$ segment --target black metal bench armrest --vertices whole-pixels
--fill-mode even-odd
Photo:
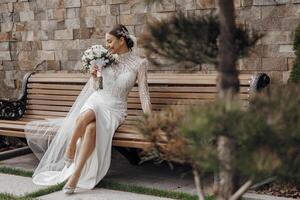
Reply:
[[[261,91],[262,89],[267,87],[270,83],[270,77],[265,73],[259,73],[254,75],[253,75],[251,79],[249,91],[249,95],[251,96],[257,92]]]
[[[16,120],[21,118],[25,112],[26,108],[27,94],[27,84],[29,77],[35,72],[28,72],[30,73],[26,73],[23,79],[22,84],[21,92],[19,96],[16,100],[6,100],[0,99],[0,119],[11,120]]]

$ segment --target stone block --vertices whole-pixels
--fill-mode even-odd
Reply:
[[[251,28],[252,28],[258,31],[281,31],[282,29],[282,20],[281,18],[269,17],[269,18],[254,20],[249,24]]]
[[[96,18],[94,17],[87,17],[79,19],[81,20],[80,25],[81,23],[81,28],[91,28],[95,27],[96,22]]]
[[[129,0],[106,0],[106,4],[124,4],[129,2]]]
[[[50,51],[40,50],[41,51],[37,51],[37,56],[39,60],[55,60],[55,53],[54,51]]]
[[[48,37],[47,32],[48,31],[43,30],[39,30],[41,31],[36,32],[36,39],[41,41],[50,40]]]
[[[95,32],[95,28],[82,28],[80,29],[75,29],[73,30],[74,38],[75,39],[89,39],[94,32]]]
[[[7,22],[8,23],[13,21],[13,13],[5,12],[7,13],[2,13],[1,17],[2,15],[2,20],[3,22]]]
[[[238,69],[242,71],[244,70],[245,71],[254,71],[261,70],[262,66],[262,60],[261,58],[253,57],[246,57],[248,58],[239,59],[237,63]]]
[[[23,23],[15,23],[14,26],[14,31],[24,31],[25,29],[25,24]]]
[[[79,40],[79,44],[78,49],[85,50],[91,46],[93,45],[102,44],[100,45],[105,45],[105,39],[101,38],[103,39],[83,39]]]
[[[294,66],[295,58],[289,58],[287,59],[288,65],[288,70],[292,70],[293,66]]]
[[[64,9],[50,9],[46,11],[47,17],[48,20],[59,19],[64,19],[66,15],[66,10]]]
[[[106,26],[112,26],[116,24],[117,24],[117,17],[116,16],[112,16],[108,15],[107,17],[106,15]]]
[[[31,11],[30,5],[29,2],[17,2],[19,3],[14,3],[13,7],[14,11],[14,12],[18,12]]]
[[[264,36],[261,40],[262,44],[291,44],[293,41],[293,32],[291,31],[267,31]]]
[[[108,17],[97,17],[95,20],[95,27],[106,27],[106,18]]]
[[[34,42],[30,42],[31,46],[31,49],[34,50],[42,50],[42,42],[40,41],[32,41]]]
[[[296,29],[299,24],[300,20],[300,18],[296,17],[298,18],[292,17],[294,18],[283,18],[281,21],[281,30],[286,31],[294,31]]]
[[[288,45],[289,44],[285,45],[280,45],[279,48],[279,52],[282,56],[289,57],[296,57],[295,54],[294,50],[293,49],[293,45]]]
[[[81,7],[81,1],[79,0],[64,0],[64,7],[67,8],[76,8],[77,6],[77,8]]]
[[[23,31],[22,33],[21,31],[22,41],[34,41],[34,32],[32,31]]]
[[[13,61],[3,61],[3,64],[2,64],[4,71],[14,70],[14,65]]]
[[[41,23],[41,29],[44,30],[56,30],[57,26],[57,20],[43,20],[39,23]]]
[[[30,21],[34,20],[34,12],[32,11],[23,11],[25,12],[20,12],[20,21],[23,21],[21,22],[26,21]]]
[[[105,37],[105,34],[107,30],[104,28],[96,28],[95,30],[90,37],[92,39],[101,39]]]
[[[22,32],[12,32],[11,40],[14,41],[21,41],[22,39]]]
[[[259,7],[241,7],[240,9],[236,9],[236,14],[238,19],[241,20],[245,20],[249,21],[262,19],[261,18],[261,8]]]
[[[34,13],[34,20],[36,21],[47,20],[47,14],[45,10],[40,10]]]
[[[120,15],[120,5],[118,4],[114,5],[110,5],[106,10],[107,14],[109,14],[115,16]]]
[[[80,19],[78,18],[72,18],[68,19],[65,19],[65,27],[68,29],[79,29],[80,27]]]
[[[59,49],[55,51],[55,59],[58,60],[68,60],[68,50],[60,49]]]
[[[12,13],[12,21],[15,22],[20,22],[20,17],[19,13]]]
[[[69,19],[79,18],[80,16],[80,8],[67,8],[66,11],[66,18]]]
[[[151,7],[148,5],[143,1],[136,0],[132,0],[127,4],[120,4],[120,14],[131,14],[146,13],[151,11]]]
[[[35,62],[34,61],[26,60],[21,60],[23,61],[18,61],[18,65],[20,69],[21,70],[28,71],[33,70],[34,66],[35,66]]]
[[[10,71],[5,71],[5,77],[4,82],[7,87],[15,88],[14,77],[14,71],[12,70]]]
[[[89,6],[104,5],[106,4],[106,0],[81,0],[81,3],[82,7]]]
[[[4,13],[9,12],[8,5],[9,4],[1,4],[0,2],[0,13]]]
[[[121,15],[120,18],[120,23],[124,25],[134,25],[145,24],[147,21],[147,14],[143,14],[142,12],[142,14],[138,14],[126,15]]]
[[[24,23],[25,25],[25,30],[36,31],[37,31],[41,29],[41,25],[40,25],[39,21],[29,21]]]
[[[60,61],[52,60],[48,60],[47,59],[46,64],[47,71],[52,70],[60,70],[60,63],[61,65]]]
[[[72,71],[81,69],[81,61],[61,61],[61,70]]]
[[[4,41],[8,41],[12,39],[12,32],[1,33],[0,31],[0,42]]]
[[[5,23],[1,23],[1,32],[9,32],[13,30],[13,22],[7,22]]]
[[[0,60],[11,60],[11,55],[9,51],[0,51]]]
[[[0,51],[9,51],[9,42],[0,42]]]
[[[252,1],[251,5],[254,6],[263,6],[276,5],[285,4],[289,2],[291,0],[252,0]]]
[[[68,50],[68,60],[76,60],[76,61],[81,59],[82,55],[82,50]]]
[[[46,7],[51,9],[60,8],[64,8],[64,0],[46,0]]]
[[[59,41],[54,40],[50,40],[48,41],[42,41],[42,49],[45,50],[55,50],[60,49],[61,45],[60,46],[61,42]]]
[[[215,0],[196,0],[196,9],[211,9],[216,7]]]
[[[10,42],[10,45],[9,43],[11,51],[17,51],[21,49],[25,51],[30,51],[32,50],[31,46],[31,42]]]
[[[175,4],[176,6],[176,10],[195,10],[196,6],[196,4],[195,0],[176,0]]]
[[[82,8],[80,13],[80,17],[93,17],[95,18],[97,16],[106,16],[108,13],[107,9],[110,9],[106,6],[105,5],[101,6],[88,6],[84,8]]]
[[[168,12],[175,11],[176,6],[175,5],[175,0],[163,0],[165,1],[160,1],[162,2],[152,4],[150,10],[152,12]]]
[[[3,64],[2,64],[4,71],[7,71],[14,70],[14,61],[3,61]]]
[[[59,30],[55,31],[55,39],[58,40],[72,40],[73,38],[73,30],[71,29],[66,29],[64,30]]]
[[[7,3],[13,3],[19,1],[17,0],[1,0],[1,2],[2,4]]]
[[[42,50],[46,50],[50,51],[53,50],[58,50],[62,48],[63,48],[62,41],[50,40],[48,41],[42,41]]]
[[[58,30],[62,30],[67,29],[65,24],[65,20],[63,19],[57,21],[57,25],[56,29]]]
[[[284,71],[288,69],[287,62],[287,58],[281,57],[277,58],[279,57],[275,57],[273,58],[262,58],[262,70],[273,71],[271,70]]]

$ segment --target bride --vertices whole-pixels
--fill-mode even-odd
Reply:
[[[26,137],[29,146],[38,158],[41,159],[39,164],[33,175],[33,183],[40,185],[52,185],[67,181],[63,189],[64,193],[69,194],[73,194],[76,187],[91,189],[104,177],[108,170],[111,160],[111,153],[112,139],[115,131],[121,123],[125,121],[127,106],[127,96],[138,79],[138,86],[143,112],[151,114],[151,106],[147,82],[147,73],[148,61],[137,56],[132,49],[134,45],[133,37],[129,35],[128,29],[124,26],[119,24],[113,27],[105,36],[107,48],[114,54],[118,54],[118,63],[114,64],[102,69],[103,83],[103,89],[95,89],[96,81],[96,65],[91,71],[91,77],[83,89],[70,110],[66,118],[60,119],[50,119],[30,122],[25,128]]]

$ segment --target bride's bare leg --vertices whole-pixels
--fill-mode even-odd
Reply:
[[[66,185],[70,187],[76,187],[78,181],[82,170],[86,162],[90,156],[93,152],[95,147],[96,133],[96,125],[95,121],[90,123],[89,123],[87,127],[86,128],[85,134],[84,134],[81,148],[79,153],[78,160],[78,161],[75,166],[75,170],[73,174],[69,179]]]
[[[76,148],[76,144],[78,139],[83,136],[86,130],[87,125],[92,122],[95,121],[95,113],[89,109],[81,114],[80,115],[76,120],[76,124],[69,143],[66,150],[66,156],[71,159],[73,159],[75,154]]]

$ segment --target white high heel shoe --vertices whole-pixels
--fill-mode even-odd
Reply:
[[[69,195],[74,194],[76,187],[72,187],[68,186],[65,185],[62,190],[63,192],[64,193]]]

